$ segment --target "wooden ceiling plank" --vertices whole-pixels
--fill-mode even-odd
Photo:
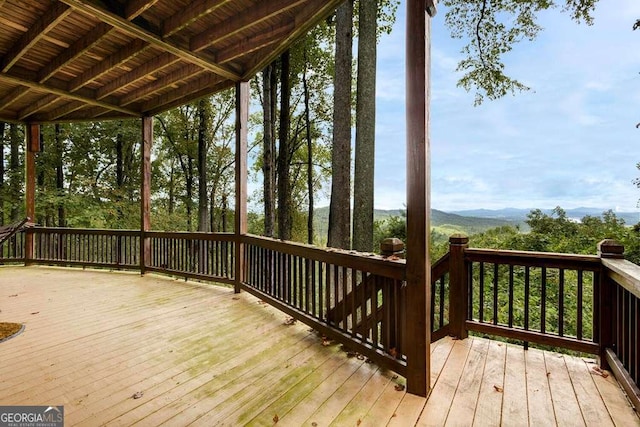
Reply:
[[[107,73],[111,70],[138,54],[151,45],[139,39],[136,39],[120,49],[99,63],[84,72],[69,82],[68,91],[73,92],[95,79]]]
[[[53,121],[73,112],[77,111],[83,108],[86,104],[82,102],[78,101],[72,101],[68,103],[53,110],[47,114],[45,120],[48,121]]]
[[[138,16],[151,7],[159,0],[130,0],[125,7],[125,19],[130,20]]]
[[[0,99],[0,111],[6,108],[27,94],[30,90],[30,88],[23,86],[18,86],[10,92],[4,97]]]
[[[195,74],[203,71],[202,69],[196,66],[189,64],[162,77],[157,80],[146,85],[128,94],[120,100],[120,105],[125,106],[134,102],[140,98],[158,91],[178,81],[189,78]]]
[[[145,114],[150,115],[155,115],[187,103],[191,102],[220,91],[234,86],[235,82],[224,80],[212,85],[207,85],[199,90],[187,94],[181,97],[180,94],[172,95],[169,100],[165,99],[163,103],[156,102],[155,107],[151,102],[147,105],[149,108],[144,110]]]
[[[126,86],[137,82],[151,74],[174,64],[181,59],[169,53],[164,53],[151,60],[110,82],[96,91],[96,99],[100,100]]]
[[[230,2],[232,0],[196,0],[190,4],[188,8],[186,8],[163,21],[162,26],[162,33],[163,37],[168,37],[178,32],[193,22],[202,17],[214,12],[219,8]]]
[[[133,23],[114,13],[107,10],[90,0],[60,0],[73,8],[88,14],[94,16],[102,21],[111,25],[130,36],[137,37],[147,42],[181,58],[185,61],[197,65],[221,76],[235,81],[239,81],[240,77],[237,73],[232,71],[225,67],[220,66],[205,58],[197,54],[163,39],[160,36],[140,27]]]
[[[36,43],[52,28],[72,12],[71,8],[64,4],[55,2],[23,35],[11,48],[2,60],[2,64],[0,67],[3,73],[7,71]]]
[[[20,111],[19,110],[18,116],[19,120],[23,120],[28,117],[59,100],[60,96],[55,94],[49,94],[32,103],[27,107]]]
[[[101,22],[84,36],[77,40],[67,49],[66,49],[39,71],[38,78],[38,82],[43,83],[67,64],[76,59],[85,53],[104,37],[114,30],[114,27]]]
[[[333,13],[336,9],[344,0],[308,0],[305,5],[300,14],[296,16],[295,21],[296,29],[284,38],[271,50],[271,54],[258,61],[254,61],[245,71],[242,79],[246,80],[251,78],[285,51],[294,41],[312,28],[313,23],[317,22]]]
[[[5,81],[12,84],[26,86],[32,89],[67,98],[84,102],[88,104],[99,106],[132,116],[139,117],[139,113],[131,109],[124,108],[114,104],[99,100],[94,98],[95,91],[86,90],[81,93],[69,93],[66,89],[66,83],[62,82],[58,82],[54,85],[54,78],[45,84],[37,83],[34,79],[25,78],[29,73],[12,74],[0,73],[0,81]]]
[[[204,89],[210,89],[221,82],[221,77],[211,74],[207,74],[175,89],[158,96],[142,104],[142,111],[146,112],[153,109],[162,108],[165,104],[173,102],[177,99],[188,98],[193,93],[198,92]]]
[[[295,22],[290,20],[277,27],[274,27],[270,32],[253,36],[240,41],[236,44],[228,47],[217,52],[216,57],[217,62],[222,64],[243,56],[277,42],[286,34],[292,32],[295,28]]]
[[[190,42],[190,47],[192,51],[196,52],[227,38],[256,24],[273,18],[301,4],[306,3],[306,0],[273,0],[271,1],[262,1],[256,6],[250,8],[211,28],[206,30],[192,38]]]

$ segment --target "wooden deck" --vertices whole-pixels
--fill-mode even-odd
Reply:
[[[434,387],[428,400],[398,390],[405,380],[357,357],[350,357],[337,345],[323,345],[321,338],[302,324],[286,325],[286,316],[246,294],[234,295],[232,289],[147,275],[34,267],[1,267],[0,272],[0,320],[27,324],[24,333],[0,344],[0,405],[14,404],[65,405],[66,425],[203,425],[313,425],[318,426],[501,425],[640,425],[639,421],[613,377],[597,375],[591,361],[477,338],[458,341],[446,338],[432,345],[432,380]]]

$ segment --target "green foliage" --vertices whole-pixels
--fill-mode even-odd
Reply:
[[[509,0],[492,1],[488,0],[444,0],[443,3],[447,10],[444,20],[451,31],[451,37],[470,40],[462,50],[464,57],[458,65],[457,70],[464,73],[458,85],[468,91],[475,90],[475,105],[482,103],[485,97],[494,100],[511,93],[529,90],[527,86],[505,74],[504,55],[511,51],[516,44],[524,40],[533,41],[543,28],[537,23],[537,15],[542,11],[562,5],[562,10],[570,14],[574,21],[592,24],[592,13],[598,0],[533,0],[529,1]]]

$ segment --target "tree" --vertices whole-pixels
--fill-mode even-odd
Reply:
[[[262,96],[263,118],[263,183],[264,205],[264,234],[269,237],[273,237],[275,229],[275,205],[276,166],[275,159],[275,119],[277,95],[277,84],[275,68],[275,64],[273,63],[268,65],[262,73]]]
[[[332,142],[332,175],[328,238],[327,246],[346,249],[351,247],[351,208],[350,204],[351,196],[351,94],[352,75],[353,5],[352,0],[347,0],[337,9],[336,16],[335,70],[334,77],[333,137]]]
[[[541,11],[560,6],[564,12],[568,12],[573,20],[592,25],[592,13],[599,0],[532,0],[528,1],[512,0],[497,1],[483,0],[442,0],[447,9],[445,20],[454,38],[464,38],[470,40],[462,50],[464,57],[459,63],[456,71],[464,73],[458,84],[467,91],[476,90],[475,105],[481,104],[485,98],[496,99],[511,93],[528,90],[527,86],[515,79],[508,77],[505,73],[502,56],[512,50],[513,46],[525,39],[532,41],[543,28],[537,23],[537,16]]]
[[[377,16],[378,4],[377,0],[360,0],[359,6],[358,47],[357,97],[356,116],[356,139],[355,150],[354,195],[353,248],[359,251],[373,251],[374,172],[375,156],[375,115],[377,32]]]
[[[290,99],[291,88],[290,83],[290,53],[288,49],[281,56],[281,99],[280,112],[279,145],[277,167],[278,209],[278,235],[281,240],[291,240],[292,234],[293,210],[291,194],[290,169]]]

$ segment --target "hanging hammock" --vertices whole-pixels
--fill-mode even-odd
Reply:
[[[29,217],[27,217],[21,221],[11,224],[4,226],[0,226],[0,247],[7,240],[9,239],[17,233],[26,229],[34,226],[35,224],[31,221]]]

